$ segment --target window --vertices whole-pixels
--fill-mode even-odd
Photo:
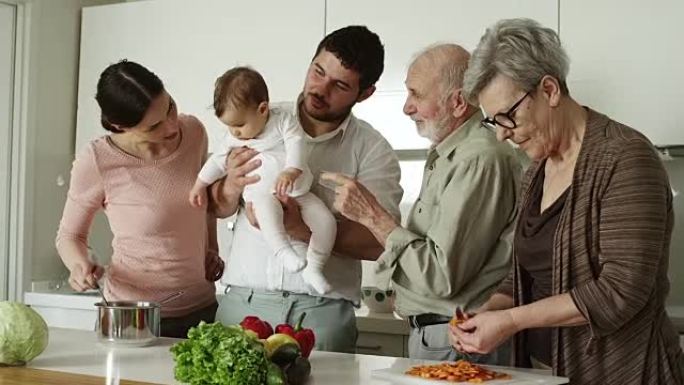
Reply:
[[[401,180],[401,185],[404,190],[404,194],[400,207],[402,214],[402,222],[406,220],[409,210],[417,198],[420,191],[424,166],[430,141],[418,135],[415,125],[412,120],[403,113],[403,106],[407,96],[407,91],[377,91],[372,97],[354,107],[354,114],[361,119],[367,121],[387,139],[395,150],[399,158],[402,175]]]

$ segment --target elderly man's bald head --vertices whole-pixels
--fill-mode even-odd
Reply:
[[[408,71],[417,71],[422,72],[426,71],[435,75],[434,80],[436,86],[438,86],[441,94],[440,99],[446,100],[453,91],[462,87],[463,80],[470,56],[469,52],[458,44],[438,44],[426,48],[415,55]]]
[[[478,110],[464,99],[461,89],[470,54],[461,46],[454,44],[440,44],[426,48],[415,56],[408,70],[405,83],[408,91],[407,98],[402,111],[415,122],[419,135],[429,138],[433,143],[438,143],[468,120]]]

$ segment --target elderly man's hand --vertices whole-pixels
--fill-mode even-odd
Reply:
[[[475,353],[484,354],[489,353],[507,340],[518,331],[512,316],[508,310],[490,311],[478,314],[456,325],[449,325],[449,337],[450,341],[456,350],[466,353]]]
[[[334,189],[336,194],[334,206],[342,215],[351,220],[359,223],[367,227],[381,244],[384,245],[390,233],[398,226],[391,214],[388,213],[377,200],[375,196],[362,184],[356,180],[339,173],[323,172],[320,177],[320,181],[328,181],[336,184]]]

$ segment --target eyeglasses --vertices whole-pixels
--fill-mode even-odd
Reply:
[[[526,97],[530,95],[530,92],[527,92],[524,96],[515,103],[507,112],[494,114],[493,118],[486,117],[480,122],[486,127],[496,132],[496,125],[509,129],[513,129],[517,127],[517,124],[511,115],[513,114]]]

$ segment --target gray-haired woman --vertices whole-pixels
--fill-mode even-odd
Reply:
[[[472,102],[480,104],[485,116],[483,123],[496,130],[498,139],[514,141],[534,161],[524,177],[520,216],[514,242],[514,264],[509,276],[490,299],[471,319],[449,330],[452,343],[458,351],[487,353],[514,334],[514,358],[516,366],[551,366],[555,374],[567,376],[576,384],[684,384],[684,359],[675,330],[665,311],[665,300],[669,290],[667,275],[670,237],[673,223],[672,197],[667,175],[651,143],[639,132],[577,103],[570,95],[566,83],[568,59],[555,32],[530,19],[501,20],[487,30],[471,58],[464,82],[464,92]]]

